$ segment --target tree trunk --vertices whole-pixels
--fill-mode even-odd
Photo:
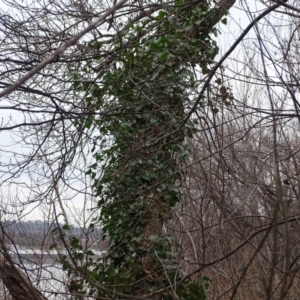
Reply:
[[[3,255],[0,255],[0,274],[2,281],[12,297],[13,300],[48,300],[45,296],[33,286],[29,279],[25,276],[21,270],[17,269],[14,265],[7,261],[5,259]]]

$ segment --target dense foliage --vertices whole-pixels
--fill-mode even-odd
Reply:
[[[69,287],[80,293],[87,293],[86,285],[90,286],[88,293],[104,298],[108,291],[95,289],[91,281],[101,282],[115,295],[125,294],[137,296],[156,295],[165,299],[204,299],[208,277],[199,283],[185,279],[177,260],[174,256],[174,244],[171,237],[165,233],[164,224],[172,217],[172,209],[182,198],[181,179],[189,152],[185,139],[191,137],[196,128],[186,115],[186,108],[194,103],[190,94],[195,86],[194,68],[201,68],[204,74],[208,73],[210,64],[219,50],[210,35],[218,33],[213,27],[217,18],[216,9],[210,8],[208,4],[178,1],[172,9],[158,11],[155,17],[144,19],[130,26],[122,42],[130,46],[119,51],[121,40],[116,41],[114,45],[116,53],[114,68],[96,74],[99,83],[75,83],[75,88],[79,91],[87,91],[86,101],[97,104],[111,113],[99,119],[90,116],[77,125],[88,127],[96,124],[102,145],[108,145],[94,152],[95,162],[86,173],[92,176],[100,214],[91,226],[99,222],[103,227],[103,239],[109,239],[109,253],[101,260],[88,265],[85,269],[89,278],[84,284]],[[85,67],[84,72],[88,73],[92,72],[91,68]],[[103,168],[103,174],[99,175],[99,168]],[[80,249],[76,241],[73,246]],[[202,98],[200,105],[206,100]]]

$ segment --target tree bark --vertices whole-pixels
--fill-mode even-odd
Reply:
[[[2,254],[0,257],[0,276],[5,286],[11,295],[13,300],[47,300],[47,298],[39,291],[34,287],[30,281],[21,270],[17,269],[11,262],[7,261]]]

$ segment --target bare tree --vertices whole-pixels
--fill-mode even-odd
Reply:
[[[160,233],[166,232],[175,237],[173,250],[187,276],[201,283],[205,275],[212,280],[205,294],[212,299],[294,299],[298,294],[299,239],[297,235],[298,227],[300,182],[299,157],[298,49],[299,2],[294,1],[254,1],[262,10],[261,14],[256,13],[243,2],[239,7],[249,18],[247,30],[239,30],[240,38],[233,35],[234,45],[229,49],[221,43],[220,48],[228,50],[220,60],[213,61],[206,77],[196,66],[197,60],[190,63],[196,79],[187,94],[192,101],[186,106],[183,121],[189,118],[196,123],[197,133],[188,140],[190,155],[187,165],[182,166],[184,193],[184,200],[174,211],[168,223],[153,221],[149,226],[149,238],[156,222]],[[97,1],[55,1],[44,2],[3,1],[0,22],[1,30],[0,85],[3,91],[1,135],[6,142],[1,147],[1,186],[3,195],[13,192],[18,186],[19,197],[14,205],[3,205],[1,213],[20,220],[37,207],[42,208],[48,222],[57,224],[56,237],[62,237],[55,247],[65,261],[71,261],[76,276],[69,278],[73,286],[91,279],[80,272],[80,260],[75,260],[70,245],[72,241],[68,228],[75,223],[82,230],[81,243],[86,265],[92,263],[87,254],[90,249],[104,250],[107,245],[90,234],[89,224],[93,222],[97,205],[91,179],[85,173],[93,162],[94,148],[105,150],[111,141],[104,142],[103,135],[91,120],[114,117],[116,112],[103,102],[118,101],[103,95],[103,81],[97,74],[119,69],[121,52],[132,48],[136,38],[147,40],[147,34],[141,26],[139,36],[127,38],[132,26],[147,17],[159,23],[159,10],[171,11],[175,3],[159,3],[132,1],[110,11],[111,4]],[[11,285],[14,279],[27,293],[42,297],[11,261],[1,264],[3,281],[14,298],[18,299]],[[218,21],[235,1],[222,1],[217,4]],[[61,298],[75,297],[75,290],[61,292]],[[81,202],[82,214],[75,210],[76,203]],[[233,12],[224,22],[238,19]],[[43,251],[49,246],[41,236]],[[77,72],[86,69],[93,69],[95,73]],[[103,170],[99,167],[96,174],[100,178]],[[60,251],[61,242],[67,253]],[[92,282],[95,288],[99,288],[98,283]],[[206,93],[206,102],[201,101]],[[44,235],[50,236],[50,230]]]

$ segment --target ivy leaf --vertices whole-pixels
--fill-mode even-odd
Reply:
[[[72,237],[70,243],[73,248],[78,248],[79,246],[79,239],[75,237]]]
[[[223,18],[221,21],[221,23],[224,23],[222,24],[227,25],[227,18]]]
[[[86,253],[86,255],[93,256],[95,255],[93,251],[92,250],[88,250]]]
[[[159,11],[157,18],[159,20],[163,19],[165,15],[165,12],[163,11]]]
[[[219,111],[219,109],[215,107],[211,108],[211,110],[213,114],[217,114]]]
[[[70,230],[70,226],[66,224],[64,225],[63,225],[62,229],[65,230]]]

